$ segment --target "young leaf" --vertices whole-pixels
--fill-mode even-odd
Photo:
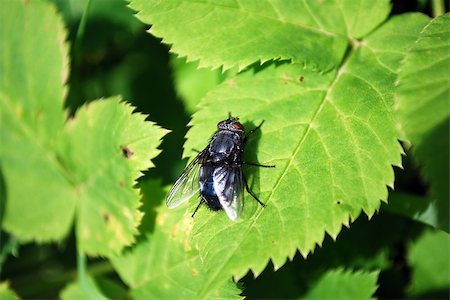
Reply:
[[[449,255],[450,251],[450,238],[448,234],[438,230],[433,231],[429,230],[423,234],[420,238],[411,245],[408,257],[408,261],[412,269],[411,283],[409,289],[409,295],[413,298],[418,298],[426,293],[437,291],[444,291],[443,294],[448,296],[450,291],[450,259]]]
[[[9,286],[9,282],[5,281],[7,282],[1,282],[0,285],[0,299],[5,300],[16,300],[20,299],[17,295]]]
[[[246,274],[249,268],[258,276],[270,258],[278,269],[288,258],[292,258],[298,249],[305,256],[322,242],[326,231],[334,238],[340,231],[343,224],[349,225],[349,219],[355,219],[363,209],[369,217],[380,207],[380,200],[387,200],[387,185],[392,186],[394,178],[392,165],[401,165],[401,148],[397,140],[396,132],[390,109],[396,69],[404,53],[428,19],[417,13],[394,18],[371,35],[351,52],[338,70],[321,75],[295,64],[268,67],[256,74],[247,72],[227,81],[211,92],[200,103],[200,110],[194,115],[185,148],[188,154],[193,155],[192,149],[201,150],[200,145],[206,145],[216,123],[225,118],[229,112],[240,117],[247,130],[255,127],[261,120],[266,119],[260,135],[252,138],[246,150],[247,154],[258,152],[258,161],[265,164],[276,164],[276,169],[246,169],[244,173],[253,175],[253,190],[267,206],[264,210],[250,197],[246,197],[243,220],[237,223],[229,221],[225,214],[209,212],[205,209],[199,209],[193,231],[194,237],[208,271],[208,275],[202,290],[202,296],[230,275],[239,278]],[[255,161],[256,157],[247,155],[246,161]]]
[[[355,272],[345,271],[341,269],[327,271],[307,293],[302,299],[374,299],[373,296],[377,288],[377,280],[379,273],[378,271],[369,273],[363,272]]]
[[[178,0],[177,1],[133,0],[129,6],[138,11],[137,16],[145,23],[152,25],[150,32],[158,37],[162,37],[164,42],[172,45],[172,51],[182,56],[187,56],[188,61],[200,59],[200,66],[217,67],[223,66],[225,70],[235,66],[241,69],[257,61],[263,62],[274,59],[287,59],[328,70],[339,64],[348,45],[347,36],[359,38],[375,28],[389,14],[389,1],[372,1],[368,0],[350,1],[268,1],[255,0],[211,2]],[[355,10],[362,13],[356,14]]]
[[[112,262],[122,279],[130,286],[133,297],[137,299],[153,299],[157,298],[170,299],[198,299],[198,293],[207,275],[197,252],[190,244],[190,236],[193,220],[183,216],[183,210],[169,211],[164,203],[157,208],[156,222],[153,231],[146,236],[147,240],[141,242],[130,251],[119,257],[112,257]],[[228,278],[225,283],[213,290],[210,299],[239,298],[240,289]],[[147,196],[149,201],[157,201],[152,195],[159,194],[160,186],[158,182],[148,181],[141,186],[143,190],[151,191],[152,194]],[[165,196],[166,192],[161,194]]]
[[[450,110],[449,106],[450,92],[450,40],[450,13],[431,21],[423,30],[407,55],[399,73],[396,100],[397,108],[401,126],[407,138],[413,144],[413,153],[421,165],[424,176],[431,184],[431,195],[438,209],[438,227],[449,232],[449,201],[450,197],[449,186],[450,179],[448,170],[449,162],[449,122]]]
[[[132,113],[133,108],[116,98],[96,102],[81,109],[76,116],[65,124],[62,106],[64,91],[66,49],[64,43],[65,36],[60,21],[53,8],[40,1],[24,2],[14,0],[6,2],[6,9],[1,9],[3,24],[0,37],[0,48],[3,52],[0,58],[0,69],[3,74],[0,89],[0,127],[2,167],[6,183],[7,199],[3,226],[21,240],[52,241],[59,240],[67,234],[72,224],[75,213],[77,217],[76,228],[78,240],[83,251],[93,254],[112,255],[133,242],[141,216],[137,211],[139,204],[138,194],[133,185],[140,172],[152,166],[150,160],[160,152],[156,148],[165,131],[150,122],[144,122],[144,116]],[[15,32],[12,39],[11,31]]]

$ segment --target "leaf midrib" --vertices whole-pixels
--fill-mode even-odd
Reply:
[[[43,143],[38,139],[34,138],[35,136],[28,123],[21,120],[17,115],[14,109],[15,107],[10,97],[4,94],[0,94],[0,102],[4,103],[3,107],[9,110],[9,113],[16,124],[18,125],[17,128],[21,131],[22,135],[32,142],[33,144],[43,152],[46,153],[46,157],[50,162],[57,170],[60,175],[67,181],[70,186],[73,186],[76,181],[72,175],[70,171],[69,173],[54,155],[58,153],[56,151]]]

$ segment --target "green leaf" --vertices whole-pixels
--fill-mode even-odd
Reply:
[[[433,20],[423,29],[418,38],[406,57],[398,77],[398,88],[396,96],[396,103],[401,126],[405,136],[413,144],[413,153],[421,165],[424,176],[431,184],[431,195],[438,209],[438,227],[449,232],[449,201],[450,197],[449,184],[450,179],[448,170],[449,162],[449,122],[450,110],[449,106],[450,92],[450,58],[448,54],[450,50],[450,13]]]
[[[131,288],[131,293],[135,299],[198,299],[198,293],[207,276],[197,251],[191,246],[190,235],[194,219],[183,216],[183,210],[169,211],[164,203],[156,209],[157,214],[153,230],[146,235],[146,239],[137,245],[130,251],[119,257],[112,257],[112,262],[121,277]],[[240,291],[228,277],[224,284],[214,289],[209,299],[239,298]],[[142,184],[142,189],[149,192],[147,201],[159,201],[163,199],[155,199],[155,194],[165,197],[166,193],[160,193],[161,188],[159,183],[154,181],[147,181]]]
[[[171,66],[173,71],[174,83],[177,94],[182,99],[187,111],[191,113],[195,112],[196,106],[202,97],[205,96],[208,91],[215,87],[224,80],[225,76],[218,70],[211,70],[204,68],[198,68],[198,62],[187,63],[185,59],[171,57]]]
[[[392,186],[394,178],[392,165],[400,165],[402,150],[397,140],[396,132],[390,109],[396,69],[400,62],[401,58],[427,20],[424,15],[412,14],[394,18],[375,32],[350,53],[338,70],[324,74],[318,74],[295,64],[266,68],[258,73],[247,72],[227,81],[211,92],[199,103],[200,108],[193,118],[186,145],[187,155],[196,155],[191,149],[201,149],[215,130],[214,126],[218,121],[226,118],[228,112],[240,117],[247,130],[255,127],[261,120],[266,119],[260,135],[253,136],[247,147],[245,160],[277,165],[275,169],[247,169],[243,171],[253,179],[251,188],[267,206],[264,210],[247,194],[242,222],[230,222],[224,213],[213,213],[201,208],[197,214],[193,234],[209,274],[202,290],[202,296],[229,275],[239,278],[246,274],[249,268],[258,276],[270,258],[278,269],[288,258],[292,258],[298,249],[305,256],[323,241],[326,232],[335,238],[340,231],[343,224],[347,225],[359,215],[362,209],[369,217],[380,207],[380,200],[387,200],[387,185]],[[191,212],[197,203],[192,203],[190,208]]]
[[[0,283],[0,299],[5,300],[18,300],[19,298],[17,294],[9,287],[9,282],[5,281]]]
[[[162,37],[164,42],[172,45],[172,51],[182,56],[187,56],[188,61],[200,60],[200,67],[223,67],[225,70],[237,65],[240,70],[256,61],[286,59],[328,70],[339,64],[348,45],[347,36],[351,38],[360,38],[375,28],[389,13],[389,1],[372,1],[368,0],[352,1],[263,1],[259,0],[235,1],[193,1],[179,0],[175,1],[133,0],[130,7],[138,11],[137,17],[145,23],[153,25],[149,31],[157,37]],[[362,12],[355,15],[355,10]]]
[[[130,245],[133,241],[142,215],[137,209],[140,205],[138,191],[133,188],[134,180],[140,176],[140,170],[145,170],[152,166],[150,159],[160,153],[157,149],[164,131],[150,122],[144,122],[145,116],[138,114],[132,114],[132,107],[122,103],[117,98],[105,101],[98,101],[83,107],[78,112],[74,120],[67,124],[65,134],[67,145],[61,152],[67,155],[65,162],[66,168],[73,171],[74,188],[77,192],[77,224],[76,228],[78,241],[84,251],[91,254],[105,254],[120,251],[123,245]]]
[[[310,289],[302,299],[373,299],[373,295],[377,288],[377,280],[379,273],[378,271],[369,273],[365,272],[357,272],[345,271],[341,269],[327,271]]]
[[[42,1],[25,2],[15,0],[3,2],[0,12],[1,25],[0,32],[0,104],[0,138],[2,145],[0,149],[1,165],[6,184],[7,202],[2,226],[24,240],[36,239],[40,241],[59,239],[68,232],[75,207],[75,199],[70,187],[70,183],[55,151],[59,138],[59,132],[64,124],[63,100],[66,92],[63,86],[67,76],[67,47],[65,43],[66,35],[60,18],[53,7]]]
[[[141,171],[153,166],[150,160],[160,152],[156,149],[165,131],[150,122],[144,122],[144,115],[132,114],[133,108],[116,98],[96,102],[81,109],[74,118],[65,123],[63,107],[66,49],[64,43],[65,36],[60,21],[52,7],[40,1],[26,2],[8,0],[6,10],[15,12],[4,15],[5,25],[1,27],[0,48],[3,52],[0,59],[0,69],[3,74],[0,89],[0,109],[1,165],[6,184],[7,198],[3,226],[20,240],[57,241],[67,235],[76,214],[75,223],[78,241],[83,251],[92,254],[110,255],[118,252],[125,246],[133,242],[141,216],[137,209],[140,204],[137,190],[132,187]],[[11,31],[16,32],[12,39]]]
[[[62,290],[60,294],[60,298],[64,300],[90,299],[106,300],[107,299],[101,292],[93,278],[90,276],[86,276],[86,284],[88,284],[90,288],[90,293],[86,291],[78,281],[69,284]]]
[[[408,262],[412,269],[411,283],[409,289],[409,293],[410,297],[415,298],[430,292],[439,291],[444,291],[444,295],[448,296],[450,289],[450,259],[449,255],[450,251],[450,238],[448,234],[438,230],[429,230],[411,245],[408,256]],[[435,298],[433,297],[425,297],[428,298]]]
[[[394,192],[389,194],[389,205],[384,206],[387,211],[402,215],[431,226],[438,227],[439,225],[439,210],[436,206],[434,202],[427,198],[422,196],[416,196],[416,195],[398,192]]]

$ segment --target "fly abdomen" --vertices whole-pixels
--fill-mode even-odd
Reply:
[[[211,164],[206,164],[200,168],[200,174],[199,182],[200,188],[200,194],[202,198],[206,203],[208,207],[212,210],[217,211],[223,209],[219,201],[218,197],[214,188],[214,173],[215,167]]]
[[[217,196],[216,191],[215,193],[214,186],[213,178],[211,175],[207,180],[204,185],[204,189],[202,191],[205,195],[212,196]]]

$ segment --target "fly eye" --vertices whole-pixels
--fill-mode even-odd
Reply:
[[[235,129],[244,131],[244,128],[242,124],[238,122],[233,123],[232,125]]]

